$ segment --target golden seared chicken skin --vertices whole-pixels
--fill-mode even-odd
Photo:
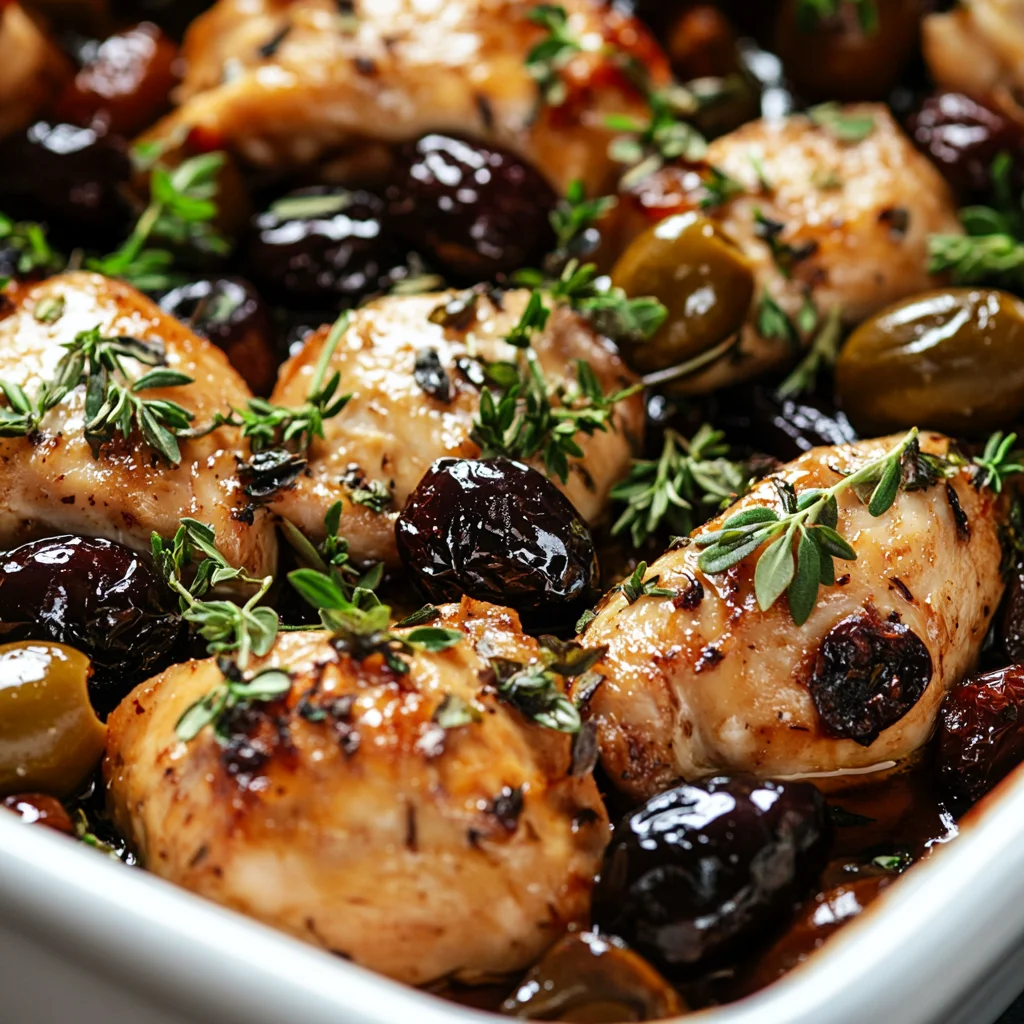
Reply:
[[[563,71],[568,95],[554,108],[539,103],[538,83],[528,67],[529,53],[548,33],[529,18],[537,3],[519,0],[358,0],[343,14],[334,0],[222,0],[193,24],[183,49],[188,70],[180,92],[181,106],[158,131],[168,135],[185,128],[212,145],[235,150],[252,163],[264,166],[306,165],[328,151],[375,142],[394,144],[434,131],[446,131],[507,147],[532,163],[561,192],[574,178],[585,181],[592,191],[610,188],[618,172],[607,152],[611,134],[604,126],[605,114],[625,114],[646,119],[646,102],[603,48],[608,44],[641,60],[656,85],[668,83],[668,62],[641,24],[596,0],[569,0],[563,5],[569,16],[569,32],[585,49]]]
[[[716,772],[749,772],[763,777],[812,776],[823,785],[853,784],[864,773],[889,768],[912,757],[930,738],[943,697],[975,664],[986,630],[1003,592],[998,499],[990,490],[973,488],[968,469],[925,489],[899,492],[894,505],[877,519],[849,488],[838,495],[838,531],[856,549],[856,561],[835,561],[835,586],[820,588],[817,603],[802,626],[795,625],[784,597],[763,613],[754,594],[755,554],[720,574],[708,575],[699,568],[700,546],[692,542],[667,552],[647,569],[674,597],[642,596],[631,605],[619,591],[608,595],[582,639],[588,647],[608,646],[599,669],[607,678],[590,702],[589,715],[598,725],[602,760],[612,782],[634,796],[650,796],[680,777],[691,780]],[[812,450],[764,481],[726,513],[691,536],[718,530],[726,517],[760,506],[779,508],[776,480],[786,481],[798,489],[827,488],[893,447],[896,437]],[[921,450],[941,454],[949,448],[946,437],[922,434]]]
[[[127,440],[118,432],[94,454],[84,434],[85,384],[79,384],[42,418],[38,430],[27,436],[0,438],[0,546],[7,547],[42,536],[63,533],[105,538],[138,550],[149,550],[151,533],[172,537],[184,516],[198,519],[214,528],[218,547],[230,562],[262,577],[275,569],[277,548],[273,526],[264,512],[252,509],[237,476],[238,462],[249,452],[239,430],[224,426],[201,438],[180,440],[181,464],[169,465],[134,429]],[[196,426],[206,424],[230,405],[244,406],[251,393],[219,349],[189,331],[130,286],[92,273],[73,272],[6,290],[7,303],[0,311],[0,378],[23,388],[29,396],[37,394],[43,382],[51,379],[67,345],[81,333],[97,328],[103,336],[125,336],[164,344],[167,367],[193,377],[193,384],[145,390],[145,398],[174,400],[192,413]],[[139,378],[148,368],[129,358],[126,363]]]
[[[1024,2],[1020,0],[962,0],[952,11],[932,14],[925,18],[922,27],[924,52],[932,75],[941,88],[967,93],[982,98],[989,96],[1006,100],[1010,106],[1019,108],[1020,92],[1024,87]]]
[[[274,499],[272,509],[314,539],[323,537],[325,512],[338,500],[344,503],[340,530],[355,558],[397,561],[393,522],[433,461],[443,457],[476,458],[482,449],[469,437],[480,405],[482,367],[479,361],[515,361],[518,350],[504,339],[522,317],[530,292],[518,290],[501,294],[479,292],[466,308],[465,296],[455,292],[383,298],[354,312],[328,366],[341,374],[340,390],[353,396],[342,411],[324,424],[325,438],[312,441],[306,473]],[[584,452],[583,459],[572,460],[564,492],[589,523],[605,516],[612,486],[625,475],[643,434],[643,398],[638,394],[616,404],[610,430],[576,438]],[[547,379],[553,384],[575,381],[578,360],[593,370],[607,395],[637,382],[611,345],[578,314],[560,306],[530,342]],[[309,338],[300,352],[282,367],[272,401],[285,406],[302,406],[331,331],[326,327]],[[382,512],[358,499],[373,487],[384,498]],[[425,364],[432,369],[428,379],[423,376]],[[447,308],[459,311],[442,317]]]
[[[843,141],[833,128],[802,115],[752,122],[710,143],[706,164],[726,174],[741,189],[734,197],[702,210],[736,243],[754,269],[755,293],[737,352],[686,382],[687,389],[701,392],[761,372],[791,357],[793,344],[781,333],[768,332],[760,321],[766,295],[793,321],[809,299],[823,318],[838,309],[845,324],[853,326],[886,305],[936,285],[927,270],[929,234],[958,234],[962,232],[951,191],[933,164],[917,151],[884,105],[862,104],[843,107],[838,115],[847,125],[859,125],[862,136]],[[670,214],[699,208],[708,194],[698,174],[669,167],[639,187],[626,208],[645,211],[639,222],[626,215],[633,229]]]
[[[294,676],[290,693],[283,701],[238,710],[224,724],[226,744],[208,727],[187,744],[176,737],[175,724],[188,707],[222,680],[214,659],[172,667],[132,692],[112,716],[104,769],[109,808],[151,872],[391,977],[419,985],[446,977],[472,981],[523,969],[588,911],[591,885],[608,837],[607,816],[591,774],[571,774],[571,737],[533,724],[495,696],[488,658],[498,657],[527,662],[537,659],[537,643],[522,633],[513,612],[467,600],[445,608],[438,625],[463,631],[463,640],[441,653],[408,655],[409,673],[397,676],[376,653],[360,663],[336,647],[325,632],[283,634],[269,656],[252,665],[285,667]],[[472,712],[449,722],[441,709],[454,704]]]

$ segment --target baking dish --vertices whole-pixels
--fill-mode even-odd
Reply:
[[[142,872],[127,869],[44,829],[23,826],[14,816],[0,815],[0,1019],[6,1024],[45,1024],[72,1019],[78,1024],[180,1024],[206,1022],[226,1024],[484,1024],[497,1019],[405,987],[330,956]],[[736,1004],[686,1017],[712,1024],[818,1024],[991,1024],[1018,993],[1024,968],[1024,772],[1017,771],[977,809],[961,835],[911,871],[800,968],[761,993]]]

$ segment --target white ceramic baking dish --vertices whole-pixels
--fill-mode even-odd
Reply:
[[[137,870],[128,869],[45,828],[24,825],[12,815],[0,814],[0,1023],[7,1024],[389,1024],[494,1024],[496,1017],[459,1007],[394,983],[318,951]],[[1024,772],[1017,772],[992,795],[960,837],[911,870],[862,917],[842,930],[809,962],[766,991],[739,1003],[686,1018],[708,1024],[991,1024],[1024,986]]]

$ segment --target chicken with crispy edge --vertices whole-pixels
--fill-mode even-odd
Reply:
[[[755,278],[754,300],[736,352],[685,383],[690,391],[705,391],[759,373],[792,357],[792,345],[785,337],[764,337],[757,327],[761,296],[769,294],[792,320],[809,297],[823,319],[831,309],[840,309],[845,325],[853,325],[892,302],[934,286],[936,280],[927,273],[929,234],[962,232],[951,190],[931,162],[918,152],[884,106],[864,104],[841,108],[840,116],[848,121],[871,119],[873,125],[859,141],[840,142],[833,131],[802,115],[752,122],[710,143],[706,165],[720,170],[742,186],[742,192],[725,202],[702,210],[734,240],[752,264]],[[671,166],[638,185],[632,199],[624,202],[623,227],[630,233],[670,214],[698,208],[708,196],[698,174]]]
[[[1021,95],[1024,90],[1024,0],[962,0],[952,11],[928,15],[923,22],[923,47],[930,71],[941,88],[970,94],[983,99],[990,96],[1021,115]]]
[[[405,654],[410,672],[396,675],[377,653],[360,662],[334,645],[325,632],[282,634],[271,653],[251,667],[283,667],[294,675],[290,695],[276,703],[241,706],[225,721],[226,744],[207,727],[187,744],[174,731],[181,713],[223,679],[213,659],[174,666],[134,690],[111,716],[104,772],[113,819],[151,872],[393,978],[419,985],[447,977],[473,982],[523,969],[588,912],[590,892],[608,836],[608,818],[591,774],[572,774],[572,738],[534,724],[496,697],[488,658],[536,661],[537,642],[522,633],[513,611],[467,600],[444,607],[438,625],[463,631],[464,639],[444,652]],[[438,711],[447,700],[475,710],[453,722]]]
[[[519,290],[498,295],[478,294],[468,309],[447,318],[448,326],[432,321],[431,314],[460,299],[456,292],[383,298],[354,312],[330,362],[328,373],[340,371],[340,390],[353,396],[342,411],[324,424],[325,437],[310,444],[308,467],[291,488],[278,492],[270,507],[313,539],[323,538],[325,512],[337,501],[344,501],[340,533],[347,538],[354,558],[397,561],[393,522],[428,468],[440,457],[477,458],[481,449],[469,436],[480,405],[482,365],[478,361],[514,361],[519,351],[503,339],[522,317],[530,292]],[[643,434],[644,412],[642,396],[637,394],[616,404],[608,431],[576,436],[585,456],[572,460],[564,492],[589,522],[597,521],[606,513],[611,487],[625,475]],[[530,341],[548,382],[575,381],[578,360],[589,364],[607,395],[637,382],[611,345],[586,320],[566,307],[555,307],[545,329]],[[272,401],[289,407],[303,404],[330,330],[325,327],[307,340],[302,350],[282,367]],[[417,359],[432,350],[447,381],[448,394],[426,391],[416,370]],[[353,494],[374,484],[392,498],[390,508],[380,512],[353,499]],[[544,471],[539,457],[532,464]]]
[[[610,189],[619,171],[606,152],[613,134],[603,124],[606,115],[615,113],[647,119],[647,103],[604,44],[639,60],[659,86],[670,80],[667,60],[640,23],[598,0],[566,0],[570,34],[587,48],[561,71],[569,93],[556,108],[540,103],[537,82],[526,62],[531,49],[549,34],[528,18],[537,3],[526,0],[448,0],[356,0],[351,14],[341,13],[335,0],[222,0],[193,24],[183,48],[188,70],[179,94],[182,106],[155,130],[168,138],[191,130],[199,145],[233,150],[260,166],[305,166],[330,150],[411,140],[431,131],[448,131],[512,149],[531,162],[561,191],[574,179],[582,179],[592,191]]]
[[[126,440],[118,433],[94,456],[84,435],[85,387],[80,384],[42,418],[39,430],[30,436],[0,438],[0,548],[62,532],[105,538],[138,550],[148,550],[152,532],[172,537],[184,516],[196,518],[214,528],[219,549],[233,565],[245,567],[259,577],[274,571],[277,549],[273,526],[265,512],[252,509],[238,477],[238,460],[248,455],[248,445],[236,428],[222,427],[204,437],[180,441],[182,462],[170,466],[135,432]],[[30,397],[52,376],[67,344],[81,332],[99,327],[102,334],[160,341],[165,347],[168,366],[194,377],[194,384],[145,390],[142,397],[175,401],[194,413],[196,426],[206,424],[230,405],[242,407],[252,395],[220,349],[193,334],[129,285],[94,274],[74,271],[40,283],[9,287],[5,294],[10,301],[0,309],[0,378],[21,386]],[[141,376],[147,368],[128,358],[125,363]]]
[[[899,493],[891,510],[875,519],[850,489],[840,492],[838,530],[858,552],[856,561],[835,561],[835,586],[821,587],[816,605],[803,626],[793,624],[785,596],[766,612],[760,611],[754,593],[755,554],[721,574],[708,575],[697,567],[701,549],[693,543],[670,550],[649,567],[646,577],[677,593],[675,597],[642,596],[631,605],[620,591],[609,594],[582,639],[587,647],[609,647],[598,668],[607,678],[590,702],[588,716],[597,723],[602,760],[612,782],[634,796],[652,795],[680,776],[690,780],[715,772],[748,772],[767,777],[812,775],[825,785],[853,784],[870,770],[880,771],[911,758],[929,739],[943,695],[972,668],[1003,590],[997,495],[974,487],[966,468],[926,489]],[[846,447],[813,449],[774,475],[801,490],[831,487],[844,474],[883,454],[898,438],[885,438]],[[693,536],[719,529],[726,517],[757,506],[780,507],[774,480],[770,478]],[[932,433],[921,437],[922,450],[944,454],[949,439]]]

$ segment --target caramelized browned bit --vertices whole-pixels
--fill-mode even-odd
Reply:
[[[170,93],[179,80],[177,70],[178,48],[155,24],[143,22],[103,40],[96,51],[95,57],[82,67],[57,104],[59,115],[68,122],[86,127],[98,122],[121,134],[134,135],[148,126],[170,106]]]
[[[732,26],[722,12],[710,4],[699,4],[680,13],[671,26],[667,39],[667,49],[676,75],[683,81],[707,77],[723,77],[738,70],[736,39]]]
[[[923,694],[932,676],[932,661],[927,648],[915,632],[899,622],[881,620],[872,608],[841,620],[822,640],[808,685],[813,700],[824,727],[833,736],[850,739],[864,746],[870,745],[883,730],[894,724],[911,710]]]
[[[74,825],[63,805],[54,797],[39,793],[23,793],[6,797],[2,802],[3,807],[19,815],[24,823],[43,825],[69,835],[74,835]]]
[[[684,1013],[688,1008],[675,990],[654,967],[616,938],[592,933],[584,933],[565,937],[539,961],[501,1006],[502,1015],[536,1021],[572,1021],[590,1024],[658,1021]]]
[[[937,741],[937,764],[942,784],[946,792],[962,804],[973,803],[990,790],[1024,759],[1024,666],[1018,664],[969,678],[948,693],[942,704]]]

